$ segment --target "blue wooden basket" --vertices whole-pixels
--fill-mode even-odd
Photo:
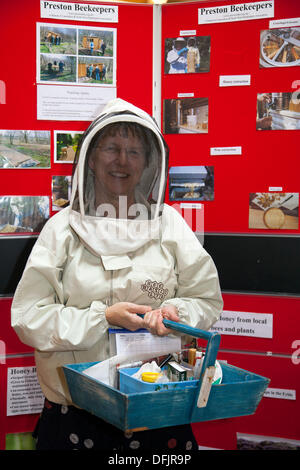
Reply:
[[[221,363],[223,376],[221,384],[212,384],[215,369],[214,367],[220,343],[220,334],[201,330],[168,320],[164,320],[165,326],[188,335],[207,340],[207,345],[201,375],[197,387],[174,390],[143,392],[126,394],[100,381],[83,374],[83,371],[95,363],[66,364],[63,368],[73,403],[108,422],[122,430],[137,431],[221,419],[254,414],[268,384],[269,379],[251,372],[226,364]]]

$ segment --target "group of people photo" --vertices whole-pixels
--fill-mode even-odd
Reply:
[[[86,76],[89,78],[95,79],[96,80],[103,81],[105,80],[106,72],[106,68],[105,64],[87,64],[86,69]]]

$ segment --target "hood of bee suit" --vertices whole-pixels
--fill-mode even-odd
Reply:
[[[122,267],[130,265],[127,254],[140,248],[154,238],[159,238],[161,226],[161,217],[166,185],[168,162],[168,152],[166,144],[157,125],[152,117],[144,111],[121,99],[115,99],[108,103],[101,114],[92,122],[84,134],[78,147],[74,161],[70,207],[70,224],[85,246],[94,254],[101,257],[104,265]],[[119,198],[119,212],[117,216],[114,208],[108,201],[96,207],[95,198],[95,173],[89,165],[89,159],[94,147],[101,143],[101,136],[98,140],[99,133],[105,131],[105,127],[111,124],[121,122],[126,123],[136,123],[142,126],[147,136],[147,158],[139,180],[134,189],[135,201],[127,210],[127,197],[121,194]]]

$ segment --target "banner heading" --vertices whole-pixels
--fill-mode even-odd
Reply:
[[[231,22],[247,20],[267,18],[274,16],[274,4],[273,0],[263,1],[247,3],[226,5],[215,7],[204,7],[198,9],[198,24],[216,23]]]
[[[68,19],[69,20],[103,22],[118,22],[118,6],[109,5],[102,5],[79,3],[68,3],[56,1],[51,1],[41,0],[40,4],[41,16],[43,18]]]

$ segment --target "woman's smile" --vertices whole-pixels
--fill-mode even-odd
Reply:
[[[110,171],[109,173],[112,177],[121,178],[126,178],[130,175],[127,173],[120,172],[114,171]]]

